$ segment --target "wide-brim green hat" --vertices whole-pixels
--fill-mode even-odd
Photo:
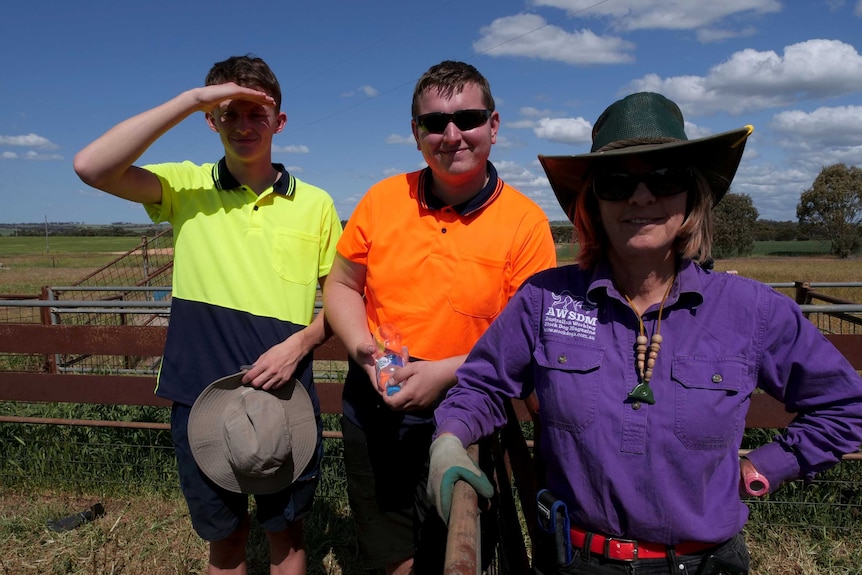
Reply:
[[[604,111],[593,127],[591,152],[587,154],[563,156],[538,156],[551,186],[561,206],[570,220],[574,220],[574,209],[578,196],[590,187],[592,177],[602,166],[632,155],[638,155],[655,165],[663,162],[666,154],[668,165],[688,165],[696,168],[709,182],[715,204],[725,195],[737,170],[748,137],[753,131],[753,127],[748,125],[738,129],[690,141],[685,133],[683,115],[676,104],[660,94],[640,91],[615,102]]]

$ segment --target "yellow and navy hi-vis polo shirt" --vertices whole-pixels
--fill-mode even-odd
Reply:
[[[276,184],[259,195],[236,180],[223,159],[216,164],[171,163],[144,166],[162,181],[162,203],[144,206],[153,222],[171,222],[174,233],[174,262],[171,316],[156,395],[190,406],[207,384],[256,360],[263,352],[309,324],[313,318],[319,277],[329,274],[342,227],[329,194],[290,175],[280,163],[273,166],[282,173]],[[309,357],[306,375],[299,378],[309,386],[311,378]]]

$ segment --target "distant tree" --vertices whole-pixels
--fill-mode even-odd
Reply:
[[[574,227],[571,223],[565,224],[559,224],[551,223],[550,227],[553,239],[556,244],[572,244],[575,240],[575,231]]]
[[[849,167],[844,164],[836,164],[824,168],[816,178],[811,188],[802,193],[797,209],[800,232],[815,237],[820,235],[831,241],[831,253],[843,258],[853,253],[859,246],[859,233],[862,220],[862,169],[853,166]]]
[[[754,230],[759,215],[757,210],[754,206],[750,196],[743,194],[727,193],[713,210],[714,221],[713,234],[713,246],[712,253],[714,258],[719,259],[740,256],[745,256],[753,254],[755,237]]]
[[[797,239],[797,232],[798,224],[794,221],[777,221],[759,219],[755,224],[754,235],[755,242],[764,241],[792,241]]]

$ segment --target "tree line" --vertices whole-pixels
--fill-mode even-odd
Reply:
[[[830,242],[832,255],[847,257],[859,250],[862,236],[862,168],[839,163],[822,169],[810,188],[803,192],[797,205],[797,222],[762,220],[749,195],[729,192],[714,209],[713,256],[717,259],[752,255],[755,242],[765,241],[826,240]],[[164,226],[118,223],[102,226],[90,226],[72,223],[0,224],[0,229],[5,229],[6,235],[37,236],[48,234],[55,236],[153,236],[162,231]],[[571,222],[551,222],[550,226],[555,243],[564,244],[577,241]]]
[[[842,258],[848,257],[859,249],[862,229],[862,169],[844,164],[835,164],[822,169],[809,189],[803,192],[797,205],[797,222],[772,222],[758,220],[758,213],[749,195],[729,193],[714,209],[713,254],[716,259],[750,255],[753,251],[755,241],[809,240],[828,240],[832,254]]]

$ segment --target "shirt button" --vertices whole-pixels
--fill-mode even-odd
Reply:
[[[712,382],[715,383],[720,383],[723,381],[723,377],[721,376],[722,375],[717,373],[712,375]]]
[[[441,233],[446,234],[447,232],[447,228],[442,228]]]
[[[567,361],[567,356],[564,354],[560,354],[562,355],[559,355],[557,360],[559,364],[565,364]]]
[[[639,410],[641,407],[641,403],[638,401],[636,401],[632,403],[632,409],[635,410]]]

